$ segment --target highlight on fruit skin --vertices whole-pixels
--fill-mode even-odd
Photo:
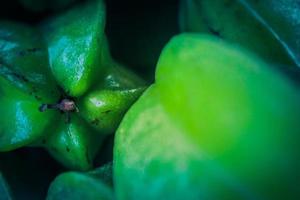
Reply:
[[[182,34],[171,39],[162,52],[157,65],[156,78],[155,82],[131,108],[124,118],[116,133],[114,152],[114,180],[117,199],[125,200],[144,199],[281,199],[286,196],[290,199],[298,199],[300,195],[298,188],[299,182],[296,178],[300,173],[299,168],[300,164],[299,139],[300,128],[297,122],[300,116],[299,89],[289,78],[251,52],[213,36],[202,34]]]
[[[1,2],[0,11],[0,200],[26,199],[145,200],[162,199],[183,200],[285,199],[300,200],[300,156],[299,145],[300,129],[299,125],[300,111],[300,5],[298,0],[164,0],[132,2],[121,0],[16,0]],[[147,78],[153,84],[149,86],[141,77]]]
[[[60,13],[56,13],[36,25],[12,21],[0,21],[0,101],[1,105],[0,110],[2,116],[0,120],[0,152],[6,152],[16,150],[25,147],[41,147],[47,150],[51,156],[68,169],[84,171],[92,169],[94,165],[94,158],[99,151],[106,137],[114,133],[124,114],[142,93],[147,86],[143,80],[126,66],[120,64],[111,57],[108,42],[104,32],[106,15],[105,5],[102,0],[84,1],[73,6]]]

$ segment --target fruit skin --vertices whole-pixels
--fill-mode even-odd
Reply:
[[[57,16],[52,17],[38,27],[31,27],[27,25],[11,22],[0,22],[0,84],[0,111],[2,115],[0,119],[0,151],[10,151],[24,146],[43,147],[47,149],[51,155],[67,168],[79,170],[87,170],[93,167],[93,159],[101,146],[104,138],[115,131],[123,115],[131,105],[145,89],[145,83],[137,76],[110,58],[109,49],[104,32],[105,18],[105,9],[101,0],[96,0],[83,3]],[[64,110],[46,109],[64,100],[73,101],[78,109],[68,113],[71,120],[67,120]],[[88,102],[95,98],[104,104],[85,107]],[[96,113],[110,109],[110,113]],[[94,117],[97,117],[97,123],[95,123]]]
[[[83,95],[96,79],[104,72],[103,68],[101,55],[104,41],[105,9],[102,1],[93,1],[79,5],[69,10],[59,17],[59,15],[43,24],[42,29],[46,42],[48,46],[49,60],[50,67],[55,78],[68,95],[76,97]]]
[[[136,101],[140,94],[146,89],[145,84],[140,78],[133,73],[122,66],[118,64],[113,62],[110,68],[107,69],[107,74],[104,79],[93,87],[92,91],[82,97],[79,102],[78,107],[81,112],[78,114],[84,119],[93,127],[97,130],[110,134],[117,128],[127,109],[131,106],[132,102]]]
[[[0,75],[11,81],[15,86],[41,101],[56,101],[60,94],[57,91],[57,85],[50,71],[48,57],[47,46],[41,35],[37,33],[37,29],[21,23],[14,23],[7,21],[1,21],[0,24],[1,29],[0,36]],[[48,93],[44,90],[50,91]]]
[[[128,111],[117,131],[115,140],[114,153],[114,180],[117,199],[255,199],[300,199],[300,193],[297,189],[300,163],[299,140],[300,128],[298,124],[300,105],[299,89],[286,77],[279,73],[253,54],[237,46],[227,43],[220,39],[208,35],[188,34],[183,34],[173,38],[163,50],[157,66],[156,81]]]
[[[57,116],[57,113],[51,111],[44,114],[44,113],[39,112],[38,107],[40,106],[40,102],[33,97],[21,91],[16,88],[7,80],[0,76],[0,105],[1,103],[0,111],[2,116],[0,119],[0,151],[9,151],[29,144],[35,141],[36,139],[41,137],[47,130],[52,121],[53,122]],[[46,120],[39,120],[44,119]]]
[[[194,32],[209,33],[229,41],[245,47],[261,56],[269,62],[281,65],[294,65],[300,67],[300,27],[299,25],[300,15],[294,14],[300,12],[300,6],[297,0],[281,0],[277,1],[269,0],[260,1],[252,0],[214,0],[210,1],[196,0],[181,0],[180,13],[180,22],[181,30],[185,32]]]
[[[102,166],[104,167],[99,168],[87,173],[73,172],[67,172],[62,174],[55,178],[55,179],[51,184],[48,191],[47,200],[53,200],[68,199],[81,200],[79,199],[92,200],[96,199],[99,200],[113,200],[113,194],[111,186],[106,183],[101,177],[105,178],[107,172],[107,166]]]

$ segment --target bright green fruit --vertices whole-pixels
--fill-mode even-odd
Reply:
[[[114,150],[114,179],[117,199],[124,199],[231,199],[300,199],[299,188],[300,162],[299,139],[300,129],[298,121],[300,114],[300,100],[299,89],[291,82],[251,53],[212,36],[192,34],[183,34],[172,39],[162,52],[157,68],[155,84],[148,89],[126,115],[117,131]]]
[[[15,86],[24,91],[30,95],[35,97],[38,101],[55,101],[59,96],[56,83],[50,72],[48,58],[47,47],[41,35],[37,33],[36,29],[27,25],[18,23],[14,23],[6,21],[2,21],[0,24],[0,75],[11,81]]]
[[[128,108],[132,105],[145,89],[144,83],[141,79],[131,72],[127,70],[123,67],[116,65],[112,65],[108,70],[108,75],[100,82],[96,84],[93,90],[86,95],[83,96],[78,105],[79,110],[82,112],[78,113],[93,127],[97,130],[107,133],[111,133],[116,129]]]
[[[42,136],[47,130],[52,121],[54,121],[57,116],[56,112],[52,111],[45,113],[41,113],[38,109],[41,103],[33,97],[21,91],[15,87],[8,81],[1,76],[0,77],[0,111],[1,115],[0,120],[0,151],[7,151],[27,145],[31,143]],[[40,120],[42,119],[48,119],[46,120]]]
[[[131,72],[116,63],[110,56],[108,46],[104,32],[105,16],[104,4],[101,0],[85,2],[45,22],[41,27],[42,33],[36,29],[27,25],[10,22],[0,22],[0,111],[2,116],[0,120],[0,151],[8,151],[27,146],[40,146],[45,148],[59,161],[66,167],[78,170],[87,170],[93,167],[93,160],[100,147],[105,136],[114,132],[127,109],[131,106],[143,91],[145,87],[144,82]]]
[[[85,4],[81,4],[61,15],[53,18],[45,23],[42,28],[48,47],[50,67],[54,76],[61,87],[65,90],[68,95],[77,97],[85,93],[95,80],[100,78],[104,71],[102,63],[102,59],[101,55],[105,38],[104,34],[105,18],[105,8],[102,1],[96,0]]]
[[[67,167],[73,169],[78,169],[87,170],[91,168],[93,161],[93,159],[98,151],[104,139],[104,135],[98,133],[86,124],[83,120],[76,116],[72,117],[72,123],[66,124],[62,118],[53,130],[52,134],[51,134],[46,138],[42,141],[45,146],[53,156]]]
[[[241,45],[258,54],[268,61],[273,63],[277,63],[283,65],[295,65],[300,66],[300,28],[299,24],[300,16],[300,6],[297,0],[280,0],[276,1],[272,0],[259,1],[253,0],[212,0],[208,1],[198,0],[181,0],[180,23],[182,31],[209,33],[224,39]]]
[[[88,173],[70,172],[64,173],[60,175],[54,180],[50,186],[47,197],[47,200],[62,200],[60,199],[69,200],[83,200],[81,199],[90,200],[113,200],[113,195],[112,188],[103,181],[101,177],[106,175],[107,169],[100,168]]]

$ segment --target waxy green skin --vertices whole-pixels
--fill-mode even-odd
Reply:
[[[68,168],[80,170],[89,170],[92,166],[94,157],[98,151],[106,135],[114,132],[125,112],[144,90],[145,86],[144,82],[131,72],[115,62],[110,58],[108,45],[104,34],[105,16],[105,9],[101,0],[86,2],[71,9],[65,13],[47,20],[37,28],[15,23],[2,22],[0,28],[0,66],[0,111],[2,115],[0,119],[0,151],[8,151],[25,146],[40,146],[45,148],[59,161]],[[70,123],[66,119],[66,115],[57,110],[51,109],[40,112],[39,107],[43,104],[55,104],[65,98],[73,100],[78,108],[78,112],[74,111],[70,113]]]
[[[300,199],[300,193],[298,188],[299,182],[300,153],[299,149],[300,129],[298,122],[300,116],[299,89],[286,77],[276,71],[250,52],[209,35],[183,34],[173,38],[163,50],[157,66],[156,81],[128,111],[117,131],[115,140],[114,153],[114,180],[117,199],[125,200],[142,199],[273,199]]]
[[[105,17],[105,8],[102,1],[93,1],[85,6],[79,5],[52,20],[45,22],[42,28],[48,47],[50,67],[54,76],[57,81],[67,94],[74,97],[78,97],[85,93],[88,88],[90,88],[93,83],[101,78],[100,75],[104,73],[103,58],[101,55],[103,49],[105,37],[104,35]]]
[[[107,183],[106,177],[109,176],[111,177],[111,165],[106,165],[102,167],[86,173],[74,172],[67,172],[62,174],[55,178],[55,179],[51,184],[49,188],[46,200],[51,200],[70,199],[79,200],[83,199],[88,200],[95,200],[93,199],[102,200],[113,200],[113,192],[110,183]]]
[[[30,143],[40,137],[46,130],[51,120],[58,117],[53,111],[45,113],[40,113],[37,108],[41,105],[41,102],[55,102],[60,97],[54,80],[51,75],[48,65],[47,48],[41,37],[35,29],[22,24],[18,24],[6,22],[1,22],[0,41],[1,50],[0,57],[0,101],[1,105],[0,110],[2,116],[0,119],[0,151],[7,151],[15,149]]]
[[[3,21],[0,24],[1,29],[0,34],[0,74],[10,81],[17,87],[33,96],[38,100],[51,102],[55,100],[59,97],[59,93],[57,91],[57,85],[50,71],[48,57],[47,46],[40,34],[37,34],[37,29],[24,24],[14,23]]]
[[[51,119],[53,121],[56,117],[60,117],[53,111],[45,113],[41,113],[38,109],[41,103],[33,97],[22,91],[13,86],[11,82],[8,81],[2,77],[0,77],[0,92],[1,96],[0,101],[1,105],[0,110],[2,116],[0,119],[1,126],[0,127],[0,151],[9,151],[23,146],[29,144],[33,142],[38,138],[42,137],[49,127]]]
[[[182,31],[207,33],[212,34],[229,41],[240,45],[254,52],[265,59],[269,62],[281,65],[294,65],[300,67],[300,28],[299,24],[300,16],[300,6],[298,0],[266,0],[262,1],[250,0],[213,0],[209,1],[199,0],[181,0],[180,13],[180,24]]]

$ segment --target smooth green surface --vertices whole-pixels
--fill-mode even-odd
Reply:
[[[25,24],[18,23],[14,22],[2,21],[0,23],[0,75],[11,81],[16,86],[34,97],[41,102],[50,101],[55,101],[59,96],[57,89],[57,85],[52,77],[49,65],[47,47],[44,41],[36,29]]]
[[[226,43],[219,39],[208,35],[184,34],[172,39],[162,52],[158,65],[156,75],[156,82],[134,105],[125,116],[117,131],[114,150],[114,180],[117,199],[253,199],[299,199],[300,195],[298,187],[300,160],[299,144],[300,128],[297,122],[300,116],[299,89],[285,77],[277,72],[251,53],[231,44]]]
[[[143,87],[146,85],[145,81],[138,76],[127,68],[127,67],[115,62],[111,61],[109,66],[111,67],[107,68],[107,72],[105,77],[103,81],[96,84],[96,87],[103,87],[115,90],[119,90],[134,89],[138,87]]]
[[[44,145],[49,152],[67,168],[76,169],[87,170],[93,168],[93,159],[98,151],[103,142],[104,136],[96,132],[89,127],[83,120],[78,117],[74,115],[70,124],[66,124],[62,119],[55,129],[53,126],[53,132],[47,137],[42,140],[42,145]]]
[[[300,66],[300,45],[299,41],[300,31],[299,21],[300,19],[300,7],[296,0],[281,0],[277,1],[269,0],[264,1],[246,0],[212,0],[208,1],[196,0],[181,0],[180,13],[180,24],[182,31],[193,32],[209,33],[234,43],[237,43],[261,56],[268,61],[272,63],[276,63],[282,65],[293,65]]]
[[[51,125],[51,121],[53,121],[56,113],[52,111],[45,113],[39,112],[38,108],[41,104],[35,98],[19,90],[15,87],[7,80],[0,76],[0,111],[1,115],[0,120],[0,151],[7,151],[15,149],[31,143],[39,138],[49,129]]]
[[[48,193],[46,200],[58,200],[62,199],[67,200],[83,200],[81,199],[90,200],[110,200],[114,199],[113,196],[112,188],[104,183],[100,178],[101,174],[101,168],[99,169],[100,173],[98,174],[94,172],[94,174],[87,173],[71,172],[64,173],[58,176],[51,184]]]
[[[117,91],[109,90],[102,90],[93,92],[88,95],[82,100],[82,104],[78,104],[84,119],[93,127],[97,130],[101,131],[105,133],[110,133],[114,131],[117,127],[124,115],[130,105],[132,105],[144,90],[144,88],[136,88],[138,89],[122,90]]]
[[[128,108],[133,104],[142,93],[145,89],[145,83],[141,79],[121,65],[116,63],[108,68],[105,76],[103,80],[97,82],[91,91],[87,92],[79,101],[78,107],[80,111],[79,115],[87,122],[93,127],[97,130],[105,134],[111,133],[116,129]]]
[[[97,0],[78,5],[74,8],[45,22],[42,28],[48,47],[50,67],[55,78],[59,84],[66,92],[69,96],[79,96],[85,93],[95,80],[96,79],[101,79],[105,67],[101,65],[102,59],[101,54],[103,46],[105,18],[105,9],[101,0]]]

